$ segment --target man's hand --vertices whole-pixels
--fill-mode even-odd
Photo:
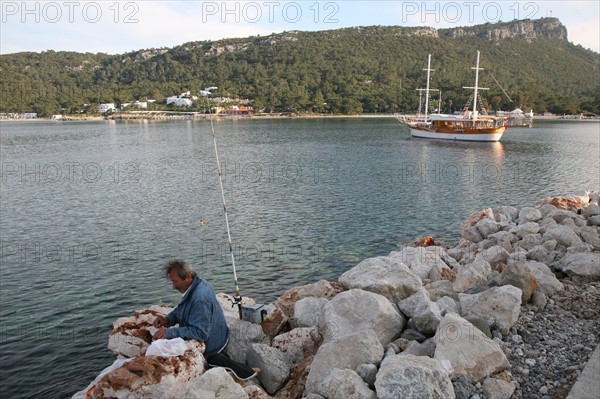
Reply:
[[[169,321],[165,316],[158,315],[155,319],[153,323],[153,326],[158,329],[162,328],[163,327],[168,327]]]
[[[166,329],[163,327],[156,331],[156,332],[153,336],[153,340],[165,339],[166,337]]]

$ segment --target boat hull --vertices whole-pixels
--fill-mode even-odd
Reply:
[[[412,136],[412,137],[443,140],[466,141],[489,142],[496,142],[500,140],[505,130],[504,128],[494,129],[488,132],[441,132],[430,130],[420,129],[408,126]]]

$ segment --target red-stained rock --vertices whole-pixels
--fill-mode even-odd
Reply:
[[[206,364],[203,355],[205,348],[204,344],[193,340],[185,342],[189,349],[181,356],[164,357],[139,355],[115,370],[110,371],[103,377],[88,391],[89,399],[119,397],[129,397],[153,399],[168,397],[182,397],[187,387],[186,383],[194,377],[203,374]]]
[[[152,324],[158,315],[164,316],[170,312],[171,308],[163,306],[153,306],[148,309],[136,311],[132,316],[119,318],[113,324],[113,330],[109,335],[108,349],[119,355],[131,358],[143,354],[152,342],[152,336],[156,331]]]
[[[417,247],[424,247],[435,246],[436,244],[432,236],[426,236],[425,237],[421,237],[416,240],[415,239],[414,245]]]
[[[582,208],[582,202],[573,198],[563,197],[549,197],[544,199],[541,203],[542,205],[546,204],[550,204],[558,208],[576,212]]]
[[[277,299],[276,304],[285,314],[289,318],[293,317],[294,307],[295,303],[299,300],[306,297],[320,297],[330,299],[339,293],[343,291],[343,287],[338,282],[330,282],[325,280],[321,280],[316,283],[293,288],[285,292]]]

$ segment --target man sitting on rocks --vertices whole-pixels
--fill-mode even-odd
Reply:
[[[206,281],[198,277],[189,264],[182,260],[176,260],[167,261],[163,269],[166,276],[172,283],[173,288],[179,291],[183,295],[180,303],[173,311],[166,316],[158,316],[154,322],[154,327],[159,330],[154,334],[153,339],[170,339],[179,337],[183,339],[194,339],[204,343],[206,347],[205,357],[221,352],[226,346],[229,338],[229,330],[222,310],[211,285]],[[172,327],[178,323],[180,327]]]
[[[165,317],[158,315],[154,322],[154,327],[159,330],[154,334],[153,339],[171,339],[179,337],[183,339],[194,339],[204,343],[206,347],[204,355],[210,367],[222,367],[229,371],[233,372],[238,379],[245,380],[252,378],[257,374],[255,370],[243,364],[236,362],[223,353],[229,339],[229,331],[223,311],[210,284],[197,276],[189,264],[182,260],[175,260],[167,261],[163,269],[166,276],[172,283],[173,288],[178,290],[182,295],[181,301],[177,307]],[[179,327],[172,327],[178,323]]]

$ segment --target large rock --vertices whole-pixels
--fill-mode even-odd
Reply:
[[[506,285],[501,287],[494,287],[477,294],[459,294],[459,301],[462,316],[466,318],[479,318],[485,320],[492,328],[496,327],[506,334],[511,327],[516,323],[520,314],[521,297],[522,295],[520,289],[510,285]]]
[[[556,210],[550,213],[549,213],[547,217],[554,219],[557,223],[561,224],[567,219],[575,220],[581,217],[576,213],[571,211],[563,210]]]
[[[440,361],[449,361],[453,369],[452,375],[466,374],[471,380],[480,381],[489,376],[493,375],[510,367],[508,360],[499,345],[466,320],[453,313],[448,313],[444,317],[434,338],[436,345],[434,358]]]
[[[325,280],[321,280],[316,283],[306,285],[292,288],[283,293],[276,301],[276,306],[280,308],[285,313],[288,318],[294,317],[294,306],[297,301],[303,298],[309,297],[313,297],[330,299],[343,290],[338,283],[333,283]]]
[[[161,357],[139,355],[103,376],[88,392],[90,399],[105,398],[130,398],[161,399],[167,397],[188,397],[186,394],[188,382],[193,378],[204,373],[205,365],[203,354],[205,348],[204,344],[191,340],[185,342],[188,348],[182,356]]]
[[[457,273],[453,286],[454,291],[459,292],[463,292],[477,285],[483,285],[487,282],[487,278],[491,271],[490,263],[485,260],[481,254],[478,254],[472,263],[461,265]]]
[[[408,267],[397,258],[391,257],[377,257],[367,259],[361,262],[356,266],[340,276],[338,280],[344,288],[349,289],[357,288],[382,295],[394,303],[411,295],[417,291],[422,285],[420,278],[410,271]]]
[[[320,335],[316,327],[307,327],[305,328],[297,328],[285,333],[279,335],[273,339],[272,346],[282,352],[287,354],[294,364],[303,362],[311,356],[315,354],[321,341]]]
[[[328,302],[328,300],[324,298],[308,297],[300,300],[295,303],[293,314],[295,315],[290,321],[291,326],[295,328],[298,327],[303,327],[318,326],[323,308]]]
[[[589,226],[584,226],[580,228],[580,236],[584,242],[591,245],[596,250],[600,250],[600,237],[599,233],[597,229]]]
[[[399,335],[404,327],[405,321],[394,305],[385,297],[375,293],[357,289],[352,289],[339,294],[326,304],[323,310],[320,328],[325,342],[342,339],[346,335],[366,330],[375,331],[381,343],[386,345]]]
[[[485,219],[495,220],[494,211],[490,208],[483,209],[485,210],[475,212],[470,215],[462,222],[460,227],[462,231],[470,227],[475,227],[480,220]]]
[[[442,318],[440,309],[437,303],[431,301],[428,293],[425,289],[421,289],[416,293],[409,297],[399,302],[398,306],[404,314],[411,318],[412,322],[417,330],[422,333],[430,336],[434,334]]]
[[[592,204],[582,210],[582,215],[586,218],[588,218],[593,216],[600,215],[600,206],[596,204]]]
[[[582,240],[573,230],[566,226],[562,225],[557,225],[548,228],[545,232],[543,236],[545,241],[550,240],[556,240],[557,243],[566,247],[576,246],[582,244]]]
[[[525,237],[526,235],[539,233],[540,229],[540,225],[538,223],[532,222],[527,222],[518,225],[512,228],[509,232],[510,233],[515,235],[521,238]]]
[[[543,294],[547,295],[551,295],[559,291],[562,291],[564,288],[563,284],[559,281],[551,270],[546,264],[540,262],[534,261],[529,261],[525,263],[529,268],[535,277],[537,282],[538,288]]]
[[[565,257],[558,264],[562,271],[570,275],[574,274],[576,275],[592,277],[600,277],[600,252],[575,252],[573,253],[567,253]]]
[[[242,387],[234,381],[234,380],[225,369],[219,367],[210,369],[205,373],[197,377],[190,381],[187,387],[187,391],[184,396],[179,396],[172,392],[168,392],[161,398],[175,398],[177,397],[193,399],[245,399],[249,396]]]
[[[381,399],[393,399],[402,398],[406,399],[435,398],[439,399],[450,398],[455,398],[453,386],[448,374],[448,370],[443,367],[442,363],[438,360],[422,356],[406,355],[387,356],[382,363],[376,378],[375,386],[377,393],[377,397]]]
[[[505,217],[509,221],[516,221],[519,215],[519,211],[517,208],[510,206],[499,206],[493,209],[494,217],[496,221],[501,222]]]
[[[423,287],[428,291],[430,299],[436,303],[440,298],[447,296],[455,300],[458,300],[458,295],[456,291],[454,291],[452,282],[448,280],[438,280],[440,281],[435,281]]]
[[[505,381],[501,379],[491,378],[486,378],[482,385],[483,393],[487,399],[511,399],[516,389],[515,383]]]
[[[323,344],[317,352],[312,363],[305,385],[305,395],[318,392],[321,384],[326,377],[334,368],[355,370],[361,364],[365,363],[378,365],[383,357],[384,349],[379,340],[376,333],[372,330],[366,330],[347,336],[342,340],[328,342]]]
[[[509,253],[505,248],[500,245],[495,245],[482,251],[482,255],[484,260],[488,262],[492,268],[493,268],[502,263],[506,263],[509,257]]]
[[[518,220],[519,224],[525,223],[528,222],[534,222],[540,220],[542,217],[541,211],[538,209],[531,207],[523,207],[519,212]]]
[[[153,323],[157,316],[165,316],[173,309],[165,306],[152,306],[147,309],[135,311],[132,316],[119,318],[113,323],[113,331],[109,334],[108,349],[121,356],[131,358],[145,353],[148,347],[152,342],[152,336],[157,330],[153,327]]]
[[[246,352],[251,345],[257,343],[268,343],[269,339],[264,333],[260,325],[255,324],[236,318],[232,318],[226,317],[226,321],[228,325],[230,332],[229,342],[226,349],[226,354],[233,359],[241,363],[246,363]]]
[[[483,236],[481,234],[478,229],[474,226],[470,226],[472,227],[467,227],[462,230],[462,237],[466,240],[476,243],[478,243],[484,240]]]
[[[318,393],[326,398],[355,399],[376,399],[377,396],[354,370],[334,368],[323,381],[319,388]]]
[[[441,314],[443,317],[446,313],[450,312],[453,312],[459,314],[460,314],[460,310],[456,300],[448,296],[444,296],[436,301],[437,304],[440,309]]]
[[[292,364],[291,358],[285,353],[277,349],[264,344],[252,344],[247,351],[247,362],[249,366],[261,369],[260,373],[258,374],[258,378],[265,389],[269,394],[273,394],[282,387],[289,377]]]
[[[521,289],[521,303],[527,303],[530,301],[533,294],[537,288],[537,281],[535,276],[525,262],[509,262],[508,266],[503,271],[494,281],[500,286],[510,285]]]
[[[388,257],[398,260],[409,267],[410,270],[422,280],[428,279],[433,268],[447,267],[447,265],[442,258],[448,256],[444,248],[437,246],[429,246],[427,247],[405,247],[398,251],[392,251]]]
[[[497,232],[501,230],[504,226],[503,224],[487,218],[485,218],[477,222],[475,226],[483,238],[487,238],[488,236]]]

